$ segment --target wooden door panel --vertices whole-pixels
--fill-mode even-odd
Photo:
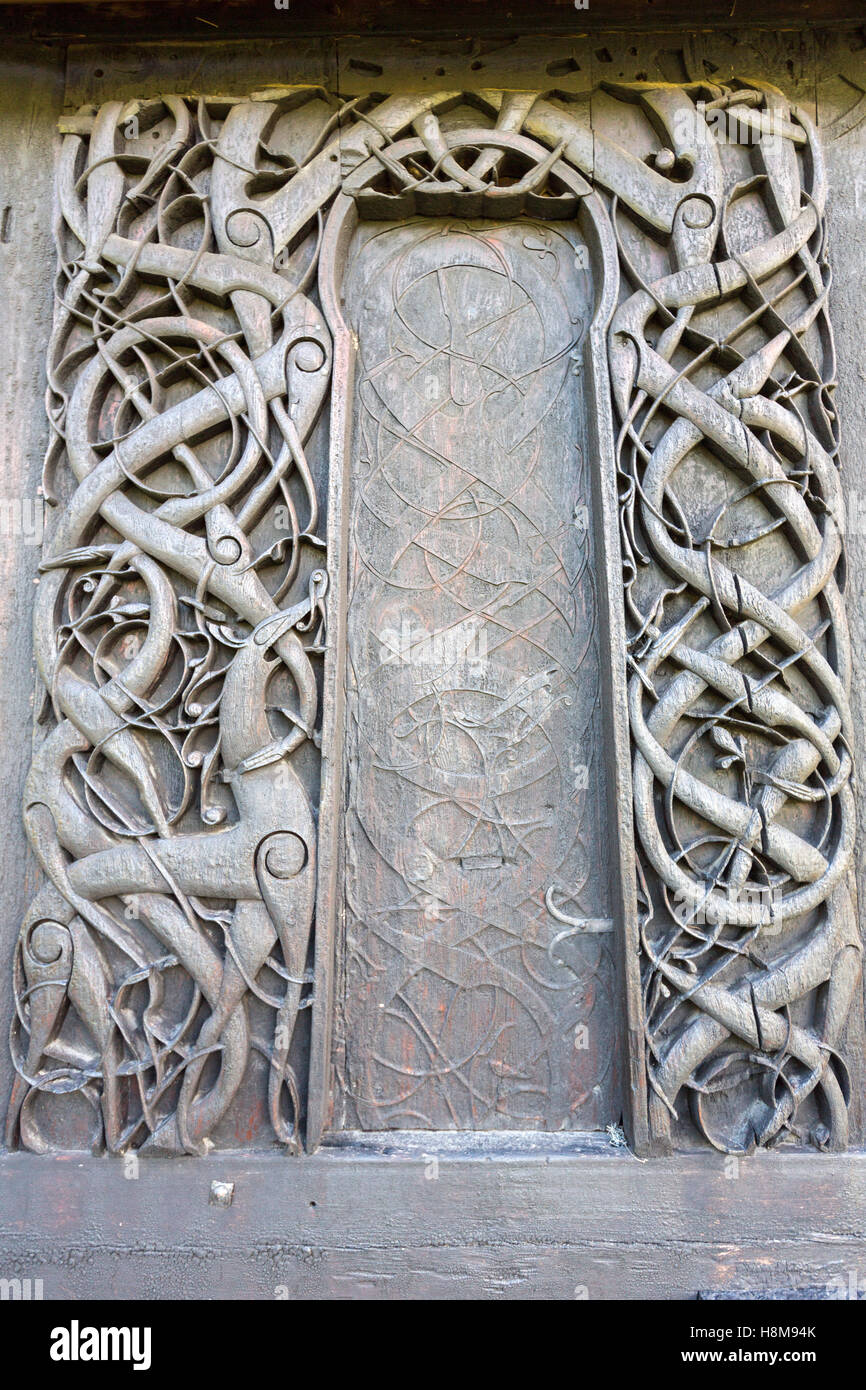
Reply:
[[[576,231],[528,221],[465,223],[439,219],[361,226],[347,260],[346,314],[359,340],[349,525],[345,924],[338,1054],[343,1090],[342,1122],[348,1127],[453,1129],[592,1128],[619,1118],[614,965],[599,764],[602,739],[596,594],[581,364],[593,304],[588,252]],[[580,929],[564,927],[556,903],[589,919]]]

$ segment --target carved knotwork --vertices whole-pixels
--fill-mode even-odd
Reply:
[[[302,744],[317,737],[316,653],[322,650],[325,590],[316,490],[303,447],[328,391],[331,345],[322,317],[305,292],[315,265],[315,237],[278,273],[260,221],[238,198],[237,181],[246,179],[232,121],[171,97],[131,115],[135,136],[124,144],[120,104],[102,107],[87,140],[69,134],[61,157],[58,309],[49,357],[49,409],[54,435],[46,466],[46,492],[67,491],[45,559],[36,608],[36,654],[55,725],[34,758],[24,806],[28,833],[47,880],[24,922],[15,966],[20,1015],[13,1040],[18,1068],[9,1132],[34,1148],[51,1142],[43,1094],[79,1090],[95,1107],[95,1142],[199,1151],[237,1096],[255,1048],[267,1056],[270,1119],[276,1136],[294,1146],[302,1087],[290,1060],[299,1010],[306,1002],[316,851],[313,806],[291,759]],[[286,515],[282,531],[267,528],[277,503]],[[155,154],[140,151],[169,121]],[[264,1011],[255,1028],[250,999]]]
[[[610,336],[612,380],[620,424],[618,452],[630,641],[628,703],[635,752],[633,789],[640,858],[648,1068],[657,1133],[664,1134],[680,1095],[688,1094],[693,1119],[710,1143],[734,1150],[775,1143],[787,1130],[822,1147],[846,1144],[848,1082],[837,1048],[858,977],[860,944],[847,881],[855,827],[851,779],[848,634],[839,581],[843,520],[832,395],[834,365],[827,309],[823,166],[813,127],[775,92],[721,91],[693,130],[709,161],[701,192],[686,194],[675,212],[671,271],[645,281],[626,254],[622,259],[634,290],[614,314]],[[762,131],[745,168],[730,122]],[[686,155],[676,147],[656,155],[656,167],[674,168]],[[720,113],[729,144],[709,138]],[[819,1104],[809,1117],[807,1098],[817,1089]],[[807,174],[796,156],[808,150]]]
[[[317,663],[327,640],[328,571],[309,447],[330,383],[341,223],[351,199],[361,217],[570,217],[589,204],[607,302],[618,256],[622,285],[609,336],[629,641],[627,695],[633,743],[645,1032],[653,1130],[662,1142],[686,1095],[698,1129],[725,1150],[772,1143],[787,1133],[837,1147],[846,1141],[847,1084],[838,1046],[859,972],[859,943],[847,883],[853,839],[847,632],[839,579],[842,539],[820,148],[807,117],[770,88],[648,85],[612,89],[630,136],[606,135],[589,108],[530,93],[446,93],[335,103],[317,89],[272,89],[249,103],[182,99],[108,105],[72,118],[61,155],[58,306],[49,360],[47,495],[59,507],[37,600],[36,648],[50,728],[35,755],[24,808],[29,836],[47,879],[24,921],[16,953],[15,1081],[9,1138],[33,1148],[64,1147],[70,1130],[52,1120],[51,1096],[75,1092],[93,1112],[93,1143],[199,1151],[237,1109],[256,1057],[263,1057],[272,1134],[296,1147],[306,1088],[303,1018],[309,994],[316,846]],[[322,307],[314,280],[323,243]]]

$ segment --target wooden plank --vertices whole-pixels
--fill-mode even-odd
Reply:
[[[0,64],[0,271],[4,287],[4,330],[0,338],[0,379],[3,383],[0,449],[2,507],[0,545],[0,670],[0,764],[3,770],[5,816],[0,842],[0,918],[3,924],[2,968],[0,975],[0,1094],[4,1108],[13,1076],[7,1043],[12,1012],[12,952],[21,918],[36,888],[38,872],[27,845],[19,811],[30,760],[36,679],[31,650],[32,609],[40,557],[43,516],[40,482],[49,426],[44,407],[46,352],[52,320],[55,255],[52,232],[53,157],[63,86],[63,54],[18,43],[4,46]]]
[[[613,446],[614,433],[609,379],[606,369],[606,338],[610,318],[620,287],[612,232],[595,193],[582,205],[581,213],[597,263],[605,265],[604,280],[590,333],[588,388],[594,456],[599,463],[592,471],[600,548],[599,587],[602,650],[612,655],[603,665],[606,676],[603,693],[609,736],[607,757],[608,823],[617,827],[613,852],[614,902],[618,926],[620,1024],[625,1060],[624,1119],[629,1140],[639,1156],[649,1151],[649,1134],[637,900],[630,738],[626,700],[626,639],[625,616],[620,596],[623,570],[619,534],[619,514]],[[619,663],[612,658],[615,652],[623,654]]]
[[[306,1141],[307,1150],[314,1150],[332,1119],[332,1053],[335,959],[341,924],[338,902],[346,664],[346,547],[347,515],[342,500],[349,459],[355,370],[355,344],[344,318],[341,288],[342,268],[355,217],[352,202],[341,193],[337,197],[345,215],[330,218],[320,255],[319,282],[323,308],[335,344],[330,416],[327,553],[329,572],[328,618],[330,634],[324,669],[321,792],[319,812],[318,870],[313,999]]]
[[[129,39],[195,37],[204,42],[240,37],[278,37],[283,34],[332,35],[351,33],[501,36],[522,32],[563,33],[694,27],[728,29],[741,20],[769,31],[782,26],[803,28],[823,24],[857,26],[863,19],[846,0],[765,0],[759,10],[739,5],[733,0],[708,0],[697,12],[689,0],[607,0],[603,6],[576,7],[573,0],[509,0],[507,7],[490,5],[486,0],[460,0],[445,8],[435,0],[417,0],[410,14],[399,0],[291,0],[290,5],[264,5],[258,0],[202,0],[193,7],[180,0],[166,0],[144,6],[124,0],[22,4],[4,0],[0,5],[0,22],[8,32],[37,35],[55,41],[86,36],[116,41],[119,33]]]
[[[326,1150],[297,1163],[275,1156],[224,1155],[194,1164],[173,1159],[94,1161],[10,1155],[0,1159],[0,1264],[8,1276],[44,1278],[44,1298],[481,1298],[562,1299],[695,1298],[699,1290],[802,1287],[866,1277],[862,1233],[866,1209],[866,1156],[763,1155],[738,1164],[711,1154],[641,1162],[622,1150],[586,1147],[577,1153],[548,1140],[544,1147],[514,1140],[500,1148],[480,1147],[473,1158],[439,1143],[438,1166],[408,1140],[402,1151]],[[235,1182],[234,1200],[227,1210],[209,1204],[213,1179]]]
[[[582,359],[599,290],[587,272],[589,253],[573,222],[452,223],[442,218],[362,226],[347,257],[346,314],[360,341],[350,485],[342,502],[350,517],[345,825],[345,956],[338,1022],[348,1126],[391,1130],[409,1117],[422,1129],[598,1129],[619,1120],[621,1059],[605,794],[610,768],[600,706],[605,643],[594,584],[599,562],[594,534],[593,459]],[[581,917],[581,927],[564,931],[559,909]]]
[[[817,123],[825,155],[830,193],[829,255],[833,270],[830,305],[833,318],[839,386],[837,401],[842,430],[839,460],[848,520],[846,539],[847,581],[845,585],[853,655],[852,706],[856,712],[866,708],[866,608],[861,597],[866,587],[866,488],[860,443],[864,426],[864,392],[866,388],[866,339],[859,326],[862,322],[863,215],[866,210],[866,169],[863,162],[866,132],[866,66],[863,54],[834,34],[816,48],[814,91],[817,99]],[[866,1136],[866,1054],[862,989],[850,1015],[844,1047],[852,1070],[852,1131],[862,1145]],[[855,855],[855,871],[861,923],[866,894],[866,856],[862,848],[862,828],[866,825],[866,780],[861,775],[855,788],[862,849]],[[855,765],[866,767],[866,724],[861,717],[853,722]]]
[[[138,46],[116,43],[116,33],[109,41],[92,44],[74,42],[69,46],[65,103],[68,110],[109,100],[124,100],[166,93],[246,96],[272,79],[284,84],[335,86],[336,62],[333,44],[306,35],[274,42],[268,46],[268,61],[264,64],[260,48],[245,42],[212,44],[177,42],[156,46],[145,44]]]

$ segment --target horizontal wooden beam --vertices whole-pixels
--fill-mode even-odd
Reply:
[[[466,35],[487,36],[537,32],[569,34],[607,30],[700,29],[748,27],[770,29],[844,25],[854,27],[864,24],[863,9],[852,0],[763,0],[759,8],[743,0],[706,0],[697,7],[692,0],[588,0],[586,8],[578,8],[572,0],[461,0],[443,6],[440,0],[414,0],[409,8],[400,0],[278,0],[205,0],[192,6],[184,0],[149,0],[145,3],[123,3],[118,0],[43,0],[36,4],[0,0],[0,31],[50,41],[176,39],[226,40],[231,38],[397,34],[417,37]]]
[[[624,1149],[563,1135],[478,1136],[413,1135],[352,1136],[310,1158],[223,1153],[200,1160],[0,1156],[0,1268],[6,1277],[42,1278],[45,1298],[344,1298],[695,1299],[701,1291],[741,1292],[830,1287],[866,1277],[862,1232],[866,1221],[866,1155],[764,1154],[737,1161],[706,1153],[640,1162]],[[212,1182],[234,1185],[212,1193]]]

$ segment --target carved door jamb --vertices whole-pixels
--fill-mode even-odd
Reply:
[[[620,594],[622,566],[618,535],[614,440],[607,358],[607,331],[617,300],[620,275],[615,241],[603,201],[572,168],[560,162],[558,169],[563,185],[572,189],[578,201],[573,215],[589,246],[597,283],[595,310],[586,336],[590,456],[599,576],[602,649],[610,651],[610,661],[602,662],[605,726],[610,742],[606,780],[610,823],[618,827],[614,848],[614,920],[623,927],[616,931],[619,996],[618,1025],[622,1030],[627,1080],[625,1125],[635,1152],[646,1153],[649,1141],[646,1108],[646,1087],[641,1040],[643,1033],[631,801],[631,782],[624,660],[626,633]],[[357,344],[344,316],[341,290],[351,238],[362,216],[362,194],[382,171],[380,161],[371,157],[351,174],[351,193],[338,192],[325,224],[319,263],[320,301],[333,341],[329,486],[328,564],[332,639],[325,662],[322,787],[319,818],[316,956],[306,1148],[315,1151],[327,1129],[332,1096],[334,957],[339,908],[338,877],[346,660],[346,497],[352,441],[353,397]],[[457,129],[445,136],[449,148],[474,143],[505,147],[518,144],[522,154],[538,168],[549,160],[549,152],[536,142],[512,136],[503,140],[495,131]],[[394,153],[410,151],[421,142],[404,141]],[[453,215],[450,206],[439,200],[439,215]]]

